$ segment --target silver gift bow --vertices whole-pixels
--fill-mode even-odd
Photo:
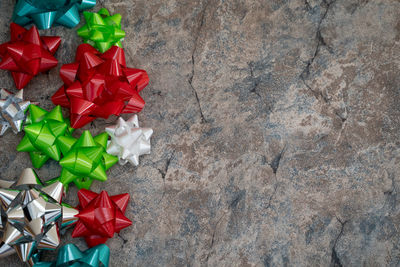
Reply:
[[[23,101],[23,90],[21,90],[17,93],[15,95],[5,89],[0,89],[0,125],[1,127],[0,132],[0,136],[4,135],[5,132],[11,127],[14,133],[18,133],[22,128],[23,122],[26,117],[25,112],[28,108],[30,104],[30,101]]]
[[[1,210],[0,229],[3,233],[0,243],[0,258],[16,252],[22,261],[27,263],[33,265],[32,257],[37,249],[56,249],[60,242],[59,228],[67,226],[75,222],[78,210],[61,205],[63,193],[63,186],[60,181],[44,187],[39,184],[39,180],[35,172],[29,168],[23,171],[18,181],[14,183],[8,181],[0,180],[0,196]]]
[[[133,115],[130,119],[126,121],[120,117],[118,120],[117,124],[106,128],[106,132],[111,136],[111,141],[109,141],[107,149],[107,153],[114,155],[119,157],[119,163],[123,165],[129,162],[137,166],[139,163],[139,155],[150,154],[151,146],[150,139],[153,133],[153,130],[149,128],[140,128],[137,115]]]

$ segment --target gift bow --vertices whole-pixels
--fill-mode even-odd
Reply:
[[[84,189],[78,190],[78,196],[80,204],[78,207],[79,213],[77,216],[79,219],[72,233],[72,237],[84,237],[86,242],[89,247],[93,247],[105,243],[108,239],[113,237],[114,233],[119,233],[122,229],[131,225],[132,221],[127,218],[124,214],[126,210],[130,197],[128,193],[113,196],[109,196],[107,192],[103,190],[100,194]]]
[[[70,136],[61,136],[57,139],[57,143],[64,157],[61,159],[60,164],[62,168],[61,176],[51,181],[57,180],[64,184],[67,190],[69,184],[73,182],[79,189],[84,188],[89,189],[94,179],[96,180],[103,181],[107,180],[106,171],[118,161],[118,158],[109,154],[105,151],[108,138],[108,133],[102,133],[93,138],[89,131],[84,131],[79,140]]]
[[[122,47],[121,41],[125,36],[125,32],[121,28],[121,15],[119,14],[110,15],[108,9],[102,8],[96,13],[87,12],[83,12],[86,22],[86,24],[77,31],[78,35],[82,37],[85,43],[89,43],[97,49],[102,53],[103,53],[113,46],[117,46]]]
[[[2,60],[0,63],[0,69],[8,70],[11,71],[15,84],[18,89],[24,88],[34,76],[41,72],[44,72],[58,65],[57,59],[53,55],[57,50],[61,42],[61,38],[56,36],[45,36],[41,37],[35,25],[28,30],[12,22],[10,26],[11,36],[11,41],[4,43],[0,45],[0,56]]]
[[[0,192],[1,214],[0,229],[3,233],[0,245],[0,257],[6,256],[16,252],[22,261],[32,265],[33,263],[32,257],[38,250],[45,249],[56,249],[60,242],[59,232],[59,228],[66,227],[76,222],[77,210],[65,205],[61,204],[63,193],[63,185],[60,183],[56,183],[43,187],[42,184],[36,174],[32,169],[28,168],[23,171],[18,181],[14,183],[8,181],[0,180]]]
[[[115,115],[119,116],[122,113],[127,113],[140,112],[144,106],[145,102],[140,96],[139,92],[148,85],[149,79],[145,70],[126,68],[125,55],[123,49],[115,45],[106,52],[102,54],[88,44],[82,44],[77,48],[76,63],[68,64],[61,66],[60,75],[65,84],[53,95],[52,100],[54,104],[70,108],[71,120],[71,124],[73,128],[80,128],[92,121],[97,117],[107,118],[111,115]]]
[[[122,165],[126,164],[128,161],[132,164],[136,166],[139,164],[139,155],[150,154],[151,149],[150,138],[153,134],[153,130],[149,128],[140,128],[137,115],[136,114],[127,121],[125,121],[121,116],[118,120],[117,124],[106,128],[106,132],[111,136],[111,140],[108,144],[107,151],[109,154],[114,155],[119,157],[119,163]]]
[[[69,121],[63,118],[60,105],[56,107],[50,112],[49,112],[35,105],[29,105],[29,114],[26,121],[26,125],[24,128],[25,136],[17,147],[17,151],[24,152],[29,152],[31,157],[32,163],[35,168],[41,168],[46,161],[51,158],[57,161],[61,160],[61,151],[58,144],[55,141],[62,136],[70,136],[73,131],[73,129],[69,127]]]
[[[6,132],[9,127],[16,133],[20,132],[22,128],[23,123],[26,117],[25,112],[28,108],[30,104],[30,101],[23,101],[23,90],[21,90],[15,95],[8,91],[4,89],[0,89],[0,127],[1,125],[0,133],[0,137]]]
[[[66,244],[59,249],[57,255],[56,261],[52,262],[39,262],[35,263],[34,267],[64,267],[68,266],[81,267],[108,267],[109,263],[110,249],[106,245],[102,244],[86,250],[87,251],[82,251],[74,244]]]
[[[14,22],[23,26],[33,22],[39,29],[49,29],[54,24],[56,24],[71,28],[75,27],[80,21],[79,11],[89,9],[96,5],[96,0],[19,0],[14,8],[13,19]]]

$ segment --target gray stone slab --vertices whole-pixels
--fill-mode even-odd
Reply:
[[[127,192],[133,196],[126,213],[135,223],[107,242],[111,249],[111,266],[398,266],[400,259],[399,241],[400,139],[400,86],[400,2],[384,0],[312,0],[298,1],[232,0],[155,1],[111,0],[100,2],[95,11],[103,6],[123,15],[122,25],[127,34],[123,42],[129,66],[147,69],[151,83],[142,93],[147,105],[139,115],[141,126],[154,128],[152,155],[142,157],[140,166],[115,166],[110,170],[108,183],[93,183],[93,191],[107,190],[112,194]],[[23,134],[7,133],[0,141],[0,178],[14,180],[23,168],[32,166],[27,153],[17,153],[15,149]],[[26,89],[27,98],[41,103],[42,107],[49,109],[53,106],[49,97],[62,85],[57,68],[35,78]],[[61,35],[63,42],[56,56],[62,63],[70,63],[81,40],[73,30],[56,27],[43,33]],[[1,0],[0,5],[0,42],[8,40],[10,18],[15,1]],[[59,173],[58,163],[49,162],[38,172],[43,179],[55,178]],[[0,70],[0,86],[16,91],[9,73]],[[86,129],[98,134],[111,120],[98,120]],[[21,266],[16,256],[0,259],[0,266]],[[81,239],[71,239],[70,230],[62,240],[86,248]],[[72,188],[68,197],[69,204],[77,204],[76,189]]]

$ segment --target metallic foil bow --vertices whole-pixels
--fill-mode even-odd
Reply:
[[[121,28],[121,15],[119,14],[110,15],[107,9],[103,8],[96,13],[87,12],[83,12],[86,22],[86,24],[77,31],[78,35],[82,37],[85,43],[88,43],[103,53],[113,46],[117,46],[122,47],[121,41],[125,36],[125,32]]]
[[[109,154],[114,155],[119,157],[119,163],[122,165],[126,164],[128,161],[132,164],[136,166],[139,164],[139,155],[150,154],[151,149],[150,138],[153,134],[153,130],[149,128],[139,128],[139,124],[137,115],[136,114],[127,121],[120,117],[116,125],[108,127],[104,130],[111,136],[111,140],[108,144],[107,151]]]
[[[72,244],[67,244],[59,248],[57,257],[56,261],[52,262],[39,262],[35,263],[34,267],[65,267],[69,266],[78,267],[108,267],[109,265],[110,249],[106,245],[102,244],[99,245],[82,252],[76,245]]]
[[[84,188],[89,189],[94,179],[101,181],[107,180],[106,171],[118,161],[117,157],[107,154],[106,148],[108,137],[108,133],[102,133],[93,138],[89,131],[84,131],[80,138],[78,139],[68,136],[60,136],[57,141],[57,143],[64,157],[61,159],[60,164],[62,167],[61,176],[55,179],[60,181],[67,188],[72,181],[79,189]]]
[[[2,69],[11,71],[15,84],[18,89],[24,88],[34,76],[41,72],[47,71],[54,67],[56,67],[58,63],[57,59],[53,56],[57,50],[61,42],[61,38],[57,36],[45,36],[41,37],[35,25],[28,30],[12,22],[10,26],[11,34],[11,41],[0,45],[0,58],[2,59],[0,63],[0,69]]]
[[[25,127],[24,128],[25,136],[17,147],[17,151],[24,152],[29,152],[31,157],[32,163],[35,168],[41,168],[46,161],[51,158],[57,161],[61,160],[61,150],[55,141],[62,136],[70,136],[73,130],[69,125],[69,121],[63,118],[60,105],[56,107],[51,111],[49,112],[35,105],[29,105],[29,114],[27,118]]]
[[[38,250],[45,249],[56,249],[60,242],[60,236],[59,229],[70,225],[76,222],[77,210],[61,204],[63,193],[63,185],[60,183],[54,183],[48,186],[43,187],[35,172],[30,168],[24,170],[17,182],[13,183],[8,181],[0,180],[0,191],[1,213],[0,229],[3,233],[0,245],[0,257],[6,256],[16,252],[22,261],[33,265],[32,257]]]
[[[40,29],[49,29],[54,24],[61,25],[70,28],[75,27],[80,21],[79,11],[90,9],[96,5],[96,0],[18,0],[14,9],[13,20],[14,22],[23,26],[33,23]]]
[[[4,135],[4,134],[10,127],[15,134],[21,131],[23,123],[26,117],[25,113],[28,108],[30,104],[30,101],[23,101],[23,90],[21,90],[15,95],[8,91],[4,89],[0,89],[0,125],[1,127],[0,132],[0,136]]]
[[[140,112],[145,104],[144,100],[140,97],[139,92],[148,85],[149,79],[145,70],[126,68],[125,55],[123,49],[115,45],[106,52],[102,54],[88,44],[83,44],[78,47],[76,57],[76,63],[68,64],[61,66],[60,75],[65,84],[53,95],[52,100],[54,104],[70,108],[71,120],[71,124],[73,128],[80,128],[98,117],[107,118],[113,114],[118,116],[122,113],[129,113]]]
[[[84,189],[78,190],[78,196],[80,204],[79,208],[79,213],[77,216],[79,219],[72,233],[72,237],[84,237],[88,246],[93,247],[105,243],[108,239],[113,237],[114,233],[119,233],[122,229],[131,225],[132,223],[124,214],[129,201],[130,196],[127,193],[113,196],[109,196],[107,192],[103,190],[100,194]]]

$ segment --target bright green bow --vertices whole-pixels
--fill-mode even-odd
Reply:
[[[58,256],[56,261],[52,262],[37,262],[33,267],[65,267],[69,266],[78,267],[108,267],[109,263],[110,250],[106,245],[102,244],[94,247],[82,252],[76,245],[72,244],[68,244],[61,247],[58,251]]]
[[[87,12],[83,12],[86,22],[84,26],[77,30],[78,35],[82,37],[86,43],[88,43],[103,53],[113,46],[117,46],[122,47],[121,41],[125,36],[125,32],[121,28],[121,15],[119,14],[110,15],[107,9],[103,8],[96,13]]]
[[[93,138],[89,131],[84,131],[79,140],[70,136],[62,136],[57,139],[57,143],[64,157],[60,160],[60,164],[62,167],[61,176],[57,178],[66,188],[72,181],[80,189],[82,188],[89,189],[93,181],[93,179],[101,181],[107,180],[106,171],[118,161],[118,158],[107,153],[106,149],[108,137],[108,133],[102,133]]]
[[[17,151],[24,152],[29,152],[31,157],[32,163],[35,168],[41,168],[46,161],[51,158],[57,161],[61,160],[61,151],[59,147],[56,143],[57,139],[63,136],[70,136],[73,130],[70,126],[69,120],[63,118],[60,106],[56,106],[53,110],[49,112],[35,105],[30,105],[29,110],[29,114],[26,121],[26,126],[24,127],[25,135],[17,148]]]

